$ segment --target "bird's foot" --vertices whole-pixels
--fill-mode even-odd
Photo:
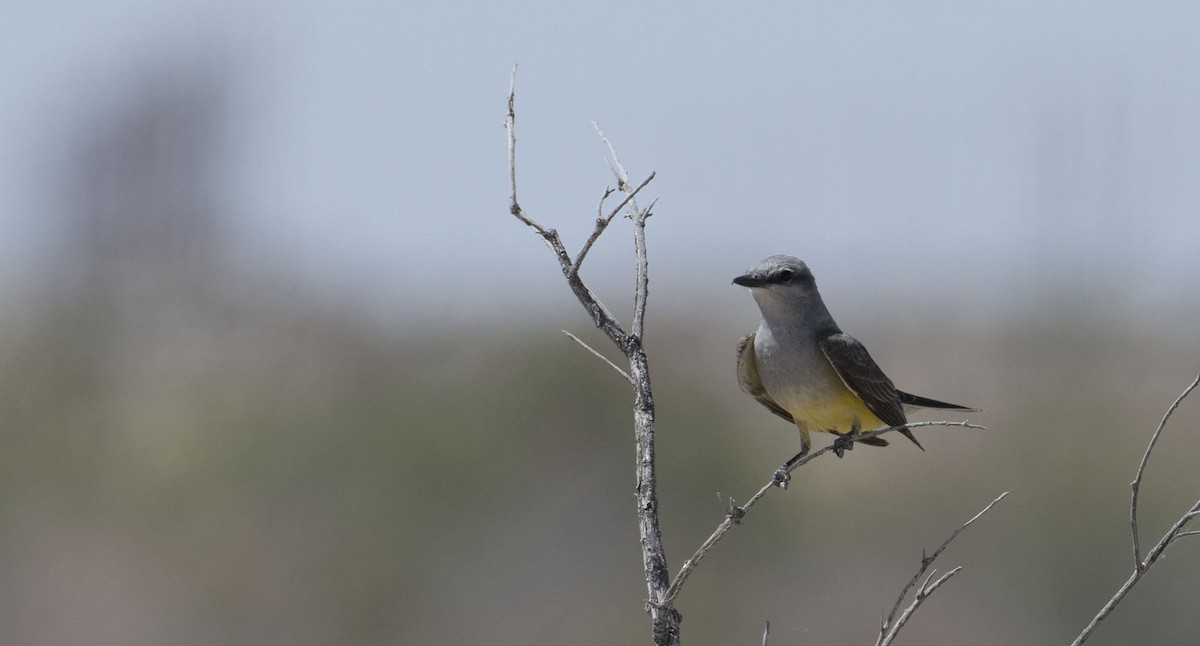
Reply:
[[[791,478],[790,474],[786,466],[781,466],[773,473],[773,484],[786,491]]]
[[[844,453],[853,449],[853,445],[858,438],[858,432],[853,432],[846,434],[837,436],[832,445],[833,451],[838,458],[844,457]]]

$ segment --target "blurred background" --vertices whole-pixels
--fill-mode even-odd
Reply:
[[[644,198],[660,197],[649,231],[651,294],[647,340],[657,398],[662,525],[673,570],[715,529],[731,497],[745,501],[798,446],[797,433],[737,390],[733,346],[759,319],[752,298],[729,281],[766,254],[794,253],[812,266],[832,312],[905,390],[985,409],[969,418],[992,430],[919,429],[926,454],[903,442],[810,463],[786,492],[771,492],[699,567],[679,599],[686,644],[756,644],[768,620],[773,644],[872,644],[879,623],[922,556],[1003,490],[1013,493],[945,552],[939,570],[965,566],[901,632],[904,644],[1068,643],[1129,574],[1128,484],[1160,415],[1198,372],[1200,297],[1200,5],[1188,2],[816,3],[778,7],[702,3],[228,2],[121,0],[103,3],[10,0],[0,5],[0,617],[12,644],[649,644],[633,499],[631,391],[612,371],[560,333],[567,328],[616,358],[570,294],[543,243],[508,214],[504,106],[512,64],[518,63],[518,169],[522,206],[578,250],[611,177],[591,121],[599,121],[635,180],[658,171]],[[1102,626],[1091,644],[1191,644],[1200,628],[1200,549],[1178,544]],[[1142,490],[1143,544],[1151,544],[1200,494],[1200,399],[1185,402],[1161,441]],[[627,319],[632,298],[631,234],[620,220],[595,248],[584,275],[614,312]]]

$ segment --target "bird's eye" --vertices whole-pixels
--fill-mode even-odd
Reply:
[[[779,282],[786,283],[791,281],[794,276],[794,272],[790,269],[783,269],[778,272],[777,277]]]

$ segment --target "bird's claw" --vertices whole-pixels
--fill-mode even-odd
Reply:
[[[845,452],[853,449],[854,442],[857,438],[857,433],[850,433],[852,434],[839,435],[834,441],[832,445],[833,451],[838,458],[843,458]]]
[[[786,467],[782,466],[776,470],[773,475],[773,483],[780,488],[786,490],[790,481],[791,477]]]

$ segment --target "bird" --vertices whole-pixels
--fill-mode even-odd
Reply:
[[[737,372],[740,388],[773,413],[797,426],[801,437],[801,451],[775,473],[785,487],[787,477],[798,461],[811,451],[811,431],[826,432],[839,436],[833,447],[839,456],[856,441],[873,446],[886,446],[889,441],[879,436],[857,440],[859,432],[893,427],[924,451],[908,427],[906,411],[927,408],[974,412],[980,410],[911,394],[897,389],[860,341],[842,331],[824,304],[811,270],[801,259],[787,255],[772,255],[755,264],[748,272],[733,279],[734,284],[749,288],[761,311],[761,320],[757,330],[742,337],[737,344]]]

